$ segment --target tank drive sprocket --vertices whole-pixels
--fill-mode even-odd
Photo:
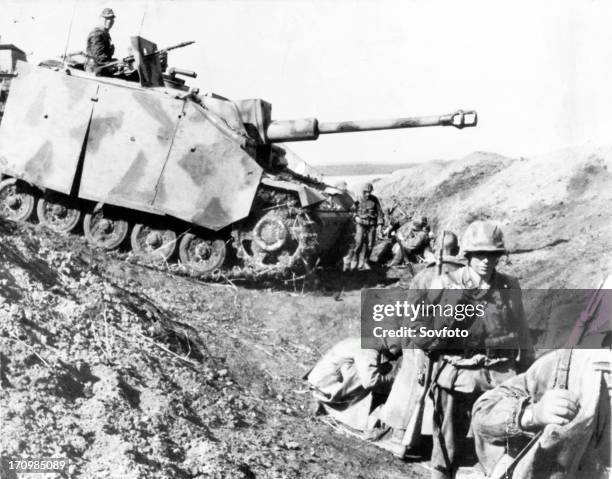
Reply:
[[[253,269],[257,272],[275,272],[281,274],[302,269],[308,269],[312,266],[317,250],[317,237],[315,225],[305,210],[292,206],[282,205],[260,212],[255,219],[244,223],[241,228],[234,231],[234,246],[237,252],[237,256],[243,261],[244,265]]]

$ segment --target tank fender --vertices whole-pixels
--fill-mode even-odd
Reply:
[[[305,185],[297,184],[287,181],[268,178],[262,178],[262,183],[268,186],[275,188],[289,191],[293,191],[297,193],[302,207],[310,206],[325,201],[326,197],[320,192],[315,189]]]
[[[336,201],[340,203],[346,210],[350,210],[356,201],[354,197],[347,191],[343,191],[333,187],[327,186],[324,191],[327,194],[335,197]]]

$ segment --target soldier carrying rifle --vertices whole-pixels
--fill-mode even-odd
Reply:
[[[434,406],[433,423],[432,478],[444,479],[453,477],[459,465],[463,447],[467,445],[466,437],[470,426],[470,412],[475,401],[485,391],[491,389],[507,379],[525,370],[534,358],[524,312],[520,287],[516,278],[498,272],[496,268],[499,258],[506,252],[501,229],[490,222],[477,221],[468,226],[461,243],[462,249],[468,262],[467,266],[438,277],[432,282],[430,303],[446,305],[480,305],[484,311],[484,315],[467,319],[447,318],[422,318],[416,319],[429,329],[438,330],[443,326],[467,328],[470,336],[466,339],[445,339],[426,337],[417,337],[413,339],[415,345],[425,351],[433,363],[430,391]]]

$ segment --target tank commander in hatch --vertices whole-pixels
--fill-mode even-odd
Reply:
[[[101,13],[100,18],[100,24],[93,29],[89,34],[87,38],[86,52],[88,59],[86,65],[86,71],[94,73],[98,76],[112,76],[117,69],[115,65],[107,67],[102,66],[112,61],[115,49],[109,32],[114,24],[115,16],[113,10],[109,8],[105,8]]]

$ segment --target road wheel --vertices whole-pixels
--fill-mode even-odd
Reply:
[[[25,221],[32,217],[36,204],[36,194],[34,189],[26,183],[15,178],[10,178],[0,182],[0,216],[9,219],[16,221]]]
[[[57,232],[62,233],[68,233],[74,230],[78,224],[81,217],[81,213],[75,201],[68,197],[62,194],[54,192],[47,192],[38,200],[37,207],[37,213],[40,223]]]
[[[135,224],[130,238],[132,249],[135,253],[145,258],[149,258],[155,260],[159,260],[168,261],[171,257],[176,249],[177,237],[176,233],[172,230],[166,229],[159,229],[143,224]]]
[[[86,214],[84,218],[83,227],[85,236],[92,245],[108,250],[112,250],[118,248],[127,237],[129,229],[129,225],[127,221],[114,214],[108,213],[101,209],[95,212]]]
[[[226,243],[223,239],[214,237],[206,238],[191,233],[187,233],[182,238],[179,245],[179,256],[182,263],[192,272],[198,274],[208,274],[222,267],[225,260],[227,251]]]

